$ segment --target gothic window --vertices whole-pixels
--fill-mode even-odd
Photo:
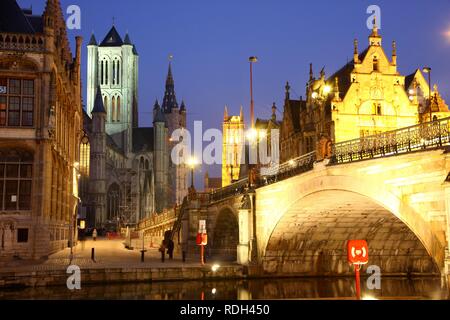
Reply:
[[[382,115],[382,111],[381,104],[378,103],[376,107],[376,114],[378,115]]]
[[[81,143],[80,148],[80,174],[84,176],[89,176],[90,164],[90,144],[87,138]]]
[[[112,97],[112,102],[111,106],[112,114],[112,122],[116,121],[116,107],[115,103],[116,99],[115,97]]]
[[[120,217],[120,203],[121,197],[120,188],[118,184],[114,183],[108,188],[107,199],[107,216],[109,221],[116,221],[118,220],[116,219]]]
[[[34,95],[34,80],[20,79],[14,79],[0,78],[0,126],[33,126],[34,102],[35,98]]]
[[[121,71],[120,64],[120,60],[118,60],[117,63],[117,84],[120,85],[120,79]]]
[[[120,121],[120,115],[121,101],[120,97],[121,96],[117,97],[117,104],[116,119],[119,123]]]
[[[104,65],[105,61],[102,61],[101,64],[101,73],[100,71],[101,77],[101,83],[103,86],[104,82]]]
[[[109,71],[108,66],[108,61],[105,61],[105,84],[108,84],[109,83],[108,78]]]
[[[375,56],[373,59],[373,71],[379,71],[379,65],[378,60]]]
[[[116,83],[116,61],[117,63],[116,59],[114,62],[113,60],[112,80],[112,84],[115,85]]]
[[[33,161],[33,155],[27,152],[15,150],[2,150],[0,153],[0,209],[9,211],[24,210],[30,210],[31,208],[32,171]]]

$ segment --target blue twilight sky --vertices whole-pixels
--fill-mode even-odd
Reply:
[[[311,61],[317,74],[324,65],[327,76],[331,74],[353,57],[353,38],[359,39],[360,52],[367,46],[369,31],[366,26],[367,15],[366,8],[373,3],[381,7],[381,32],[386,53],[390,56],[392,39],[397,41],[399,71],[403,74],[409,74],[416,68],[428,65],[432,68],[432,81],[438,83],[445,100],[450,101],[450,0],[421,1],[417,0],[392,1],[358,0],[349,1],[239,0],[158,0],[61,0],[64,11],[71,4],[79,5],[82,13],[82,29],[69,31],[69,38],[73,45],[75,36],[81,34],[86,45],[93,31],[99,43],[109,30],[115,16],[115,26],[123,37],[127,30],[140,55],[139,94],[140,126],[151,126],[151,111],[155,98],[162,99],[169,55],[174,55],[173,68],[177,96],[179,103],[184,99],[188,109],[188,121],[191,125],[194,120],[204,120],[203,127],[220,128],[224,105],[228,105],[230,113],[238,114],[240,105],[244,105],[247,121],[249,117],[249,75],[248,56],[255,55],[260,59],[254,69],[254,87],[256,116],[269,117],[271,103],[275,101],[281,112],[284,95],[284,85],[288,79],[292,88],[291,96],[298,97],[304,93]],[[32,5],[35,12],[41,13],[45,4],[45,0],[19,0],[20,6],[27,7]],[[83,83],[86,84],[86,46],[83,50]]]

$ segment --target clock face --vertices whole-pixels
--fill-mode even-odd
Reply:
[[[0,94],[6,94],[7,92],[7,87],[5,86],[0,86]]]

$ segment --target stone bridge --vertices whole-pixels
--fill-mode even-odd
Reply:
[[[180,242],[183,250],[189,254],[196,253],[195,239],[199,219],[206,219],[209,240],[207,252],[214,259],[229,259],[245,265],[256,265],[265,274],[302,275],[345,275],[353,272],[346,259],[346,242],[350,239],[366,239],[369,245],[370,259],[368,264],[380,266],[383,275],[449,274],[450,188],[450,117],[431,124],[424,124],[358,140],[336,144],[329,159],[319,160],[314,152],[279,166],[275,172],[261,178],[256,188],[249,188],[246,179],[209,194],[197,194],[178,215]]]

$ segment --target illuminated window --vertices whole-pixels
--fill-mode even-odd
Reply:
[[[34,100],[34,80],[0,78],[0,126],[33,126]]]
[[[112,122],[116,121],[116,104],[115,106],[116,98],[114,97],[112,97],[112,102],[111,106],[112,114]]]
[[[80,146],[80,174],[83,176],[89,176],[90,164],[90,146],[89,142],[85,142],[87,143],[82,143]]]
[[[120,97],[117,97],[117,106],[116,117],[116,121],[120,121],[120,113],[121,101]]]
[[[31,210],[32,173],[33,159],[33,155],[27,152],[11,150],[0,151],[0,209],[9,211],[24,210]]]

